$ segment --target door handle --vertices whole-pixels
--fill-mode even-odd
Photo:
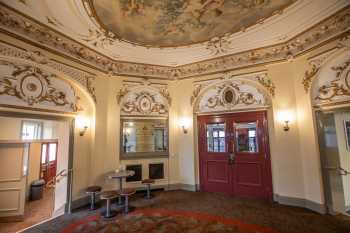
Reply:
[[[324,169],[329,170],[333,170],[337,172],[338,172],[339,175],[343,176],[350,175],[350,172],[346,170],[341,167],[324,167]]]
[[[343,176],[350,175],[350,172],[340,167],[339,166],[338,171],[339,175]]]
[[[234,164],[235,158],[235,154],[234,153],[230,153],[229,156],[229,164],[232,165]]]

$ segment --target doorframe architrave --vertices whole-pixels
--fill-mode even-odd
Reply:
[[[198,118],[200,116],[215,116],[222,115],[239,113],[254,112],[266,112],[266,121],[267,121],[264,125],[266,132],[266,152],[269,157],[269,175],[271,179],[271,200],[273,200],[274,192],[274,183],[272,171],[272,161],[270,145],[270,129],[271,125],[269,125],[269,121],[271,116],[272,111],[272,107],[270,105],[269,107],[257,108],[245,109],[241,109],[229,111],[207,112],[193,112],[193,131],[195,154],[195,162],[194,160],[195,168],[195,191],[201,191],[201,179],[200,175],[199,140],[199,134],[198,136],[199,131]]]
[[[74,116],[70,115],[57,115],[47,112],[41,114],[37,112],[24,112],[12,111],[0,109],[0,117],[4,117],[27,118],[32,119],[49,120],[67,122],[69,126],[69,134],[68,157],[68,165],[67,172],[68,170],[67,183],[67,194],[65,208],[65,213],[71,214],[72,208],[72,202],[73,180],[73,170],[74,148],[74,138],[75,120]]]

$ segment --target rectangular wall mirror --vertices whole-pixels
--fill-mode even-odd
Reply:
[[[164,157],[168,157],[168,123],[167,119],[121,119],[121,158],[124,159],[143,158]]]

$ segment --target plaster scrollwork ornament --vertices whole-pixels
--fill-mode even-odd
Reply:
[[[321,67],[325,62],[333,53],[337,51],[337,48],[336,48],[313,58],[309,60],[309,65],[311,65],[311,69],[310,69],[306,71],[305,72],[302,82],[305,91],[307,94],[311,86],[311,84],[313,80],[319,72],[319,71]]]
[[[319,87],[318,91],[318,95],[315,98],[316,102],[317,100],[322,101],[326,101],[330,102],[336,99],[336,98],[350,96],[350,59],[349,59],[342,64],[338,66],[331,67],[332,70],[336,72],[335,78],[334,80]]]
[[[94,74],[90,73],[84,71],[65,64],[59,62],[55,60],[51,59],[40,51],[24,50],[0,42],[0,55],[5,57],[23,59],[32,62],[47,66],[58,71],[63,73],[69,77],[73,80],[79,83],[90,95],[96,104],[97,99],[95,93],[95,89],[92,82],[95,78]]]
[[[222,55],[228,53],[230,49],[230,45],[231,43],[227,38],[227,36],[223,37],[215,37],[210,40],[207,44],[207,49],[210,50],[212,55]]]
[[[113,35],[106,34],[103,31],[97,32],[92,31],[88,36],[87,41],[78,42],[62,35],[46,26],[34,21],[30,18],[11,9],[4,4],[0,4],[0,24],[1,30],[12,34],[14,33],[18,39],[24,38],[42,46],[49,48],[59,55],[69,56],[73,60],[78,61],[86,65],[91,66],[101,71],[115,75],[125,75],[163,79],[179,79],[203,75],[207,74],[220,73],[227,70],[231,70],[244,67],[272,62],[288,60],[292,55],[295,57],[315,48],[326,41],[340,41],[341,35],[349,35],[350,13],[350,8],[346,7],[332,16],[327,18],[316,25],[293,38],[284,42],[269,46],[243,52],[230,54],[229,47],[225,40],[215,40],[209,43],[208,48],[215,54],[222,53],[226,53],[225,56],[219,56],[214,58],[176,67],[152,65],[119,61],[103,55],[90,48],[89,43],[98,46],[109,46],[113,39]]]
[[[256,78],[260,84],[266,88],[273,98],[275,95],[275,89],[276,89],[275,85],[272,81],[267,75],[268,74],[264,74],[260,75],[257,75]]]
[[[99,30],[95,30],[89,29],[89,35],[87,38],[83,38],[83,40],[92,44],[93,46],[102,48],[106,48],[106,47],[114,44],[117,38],[116,37],[113,33],[109,32],[103,32]]]
[[[253,85],[249,82],[242,80],[225,80],[223,81],[215,82],[211,84],[209,83],[198,95],[198,100],[195,106],[195,111],[200,113],[211,112],[233,111],[243,109],[247,109],[264,108],[269,106],[268,96],[267,96],[257,87]]]
[[[46,72],[36,67],[28,65],[22,65],[2,60],[0,60],[0,68],[2,76],[0,78],[0,104],[28,107],[32,108],[36,107],[41,108],[52,108],[56,110],[71,112],[76,112],[81,110],[77,103],[79,99],[75,94],[74,89],[67,83],[57,78],[57,76]]]
[[[155,113],[161,115],[167,114],[168,110],[166,106],[156,100],[155,96],[148,92],[144,91],[143,92],[137,93],[135,95],[135,99],[132,101],[128,101],[124,103],[122,107],[122,111],[126,113],[131,114],[134,112],[136,112],[142,115],[151,115]]]
[[[235,106],[239,104],[247,105],[260,104],[261,104],[261,100],[259,100],[255,98],[253,93],[247,92],[241,90],[238,84],[228,82],[223,84],[216,87],[217,93],[217,94],[209,98],[206,105],[209,108],[215,108],[219,106],[223,106],[227,109],[231,109]]]
[[[194,89],[191,97],[190,100],[191,105],[193,105],[200,92],[201,92],[202,86],[201,84],[198,84],[194,86]]]
[[[314,64],[313,64],[310,70],[305,71],[305,73],[304,77],[302,81],[302,83],[304,87],[304,89],[306,92],[307,93],[311,85],[313,79],[318,72],[320,68],[320,67]]]
[[[121,115],[131,115],[154,116],[167,116],[171,102],[171,98],[169,93],[166,87],[160,86],[151,83],[146,81],[147,82],[135,83],[129,84],[125,83],[118,93],[117,96],[117,101],[121,107]]]

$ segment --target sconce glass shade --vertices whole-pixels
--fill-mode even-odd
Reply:
[[[294,119],[294,115],[292,111],[285,110],[283,111],[279,111],[278,113],[278,117],[279,123],[280,121],[283,125],[284,123],[284,128],[283,126],[284,131],[289,131],[290,127],[289,128],[289,123],[293,121]]]
[[[191,124],[191,119],[186,117],[183,117],[179,119],[179,125],[182,129],[185,134],[187,133],[189,128]]]
[[[80,136],[83,136],[88,128],[89,128],[90,122],[88,118],[83,116],[77,116],[75,120],[76,126],[78,130],[79,128],[80,134]]]
[[[286,110],[282,110],[284,111],[279,111],[278,114],[278,118],[279,122],[283,123],[288,122],[292,122],[294,119],[294,113],[292,111]]]

